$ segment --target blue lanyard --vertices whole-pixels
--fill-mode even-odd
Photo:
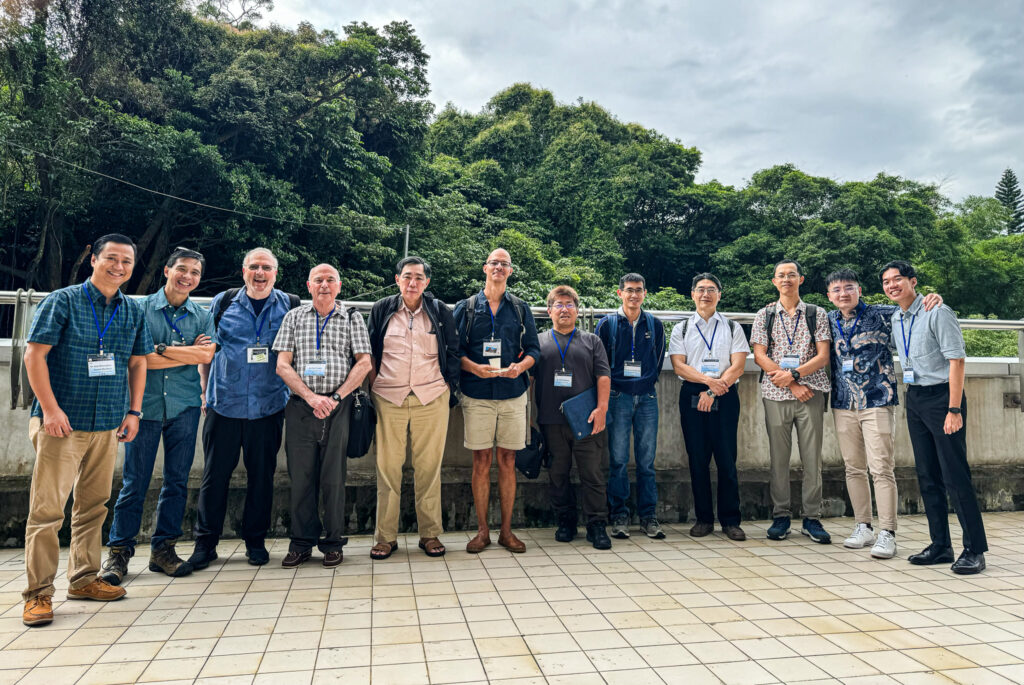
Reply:
[[[712,352],[712,348],[713,344],[717,331],[720,321],[716,320],[714,329],[711,338],[710,343],[701,331],[699,327],[699,322],[695,324],[695,327],[708,349],[709,353]]]
[[[176,325],[176,323],[181,321],[187,317],[188,313],[187,311],[179,317],[173,320],[171,318],[167,313],[166,308],[161,310],[162,313],[166,321],[173,331],[177,333],[182,342],[186,342],[184,335]]]
[[[799,323],[800,317],[803,311],[798,311],[794,321],[793,333],[794,334],[790,335],[789,331],[786,327],[784,321],[782,321],[780,316],[780,323],[782,326],[787,337],[790,348],[792,347],[796,333]]]
[[[836,323],[843,338],[846,343],[848,353],[852,355],[852,339],[855,334],[863,313],[867,306],[862,305],[858,307],[857,316],[848,336],[843,327],[841,312],[837,317]]]
[[[260,344],[260,338],[263,325],[266,321],[269,309],[273,302],[268,302],[264,304],[262,314],[258,317],[252,312],[250,312],[254,319],[253,323],[256,339],[256,344]],[[259,324],[257,328],[257,321]]]
[[[320,358],[321,337],[330,319],[333,315],[335,310],[328,314],[325,319],[322,327],[320,326],[319,319],[319,313],[314,309],[317,321],[316,328],[316,349],[317,357]]]
[[[901,334],[903,337],[904,357],[905,363],[910,364],[909,352],[911,336],[914,323],[916,316],[910,316],[910,322],[909,331],[904,330],[904,315],[901,311],[900,324],[901,322]]]
[[[561,369],[564,373],[565,369],[565,355],[566,355],[575,333],[576,329],[574,328],[568,339],[564,351],[561,347],[559,343],[554,330],[551,330],[551,336],[555,343],[561,357],[562,365]]]
[[[485,302],[485,305],[490,316],[491,322],[491,341],[496,340],[495,333],[495,315],[492,311],[490,307],[489,302]],[[499,312],[501,305],[499,302]]]
[[[115,305],[114,310],[106,324],[101,330],[98,316],[92,299],[88,291],[86,283],[83,281],[82,289],[91,306],[92,311],[98,335],[99,349],[100,354],[103,354],[103,341],[105,334],[109,328],[120,306],[120,301]]]

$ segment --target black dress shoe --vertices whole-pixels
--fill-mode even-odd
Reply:
[[[962,575],[978,574],[985,569],[986,565],[983,553],[974,553],[965,549],[957,560],[953,563],[951,568],[954,573]]]
[[[592,543],[594,549],[604,550],[611,549],[612,544],[611,540],[606,531],[606,527],[603,520],[587,524],[587,540]]]
[[[250,548],[246,550],[246,556],[250,565],[259,566],[267,564],[270,558],[268,552],[264,546],[259,548]]]
[[[196,544],[192,554],[187,561],[193,570],[201,570],[206,568],[214,561],[218,558],[215,548],[210,548]]]
[[[954,560],[952,547],[941,547],[933,544],[927,547],[919,553],[908,557],[909,563],[916,565],[932,565],[952,562]]]
[[[555,533],[555,537],[556,541],[567,543],[573,541],[577,535],[578,531],[575,521],[574,523],[563,522],[558,528]]]
[[[299,552],[289,551],[282,561],[282,567],[289,568],[293,568],[297,567],[311,558],[311,550],[305,550],[307,551]]]

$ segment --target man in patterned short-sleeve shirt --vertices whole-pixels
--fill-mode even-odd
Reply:
[[[829,361],[830,329],[825,310],[801,301],[799,289],[804,280],[799,264],[792,260],[784,260],[775,265],[773,282],[779,293],[780,299],[757,312],[750,337],[756,362],[764,370],[761,386],[770,451],[770,490],[773,503],[773,523],[767,534],[770,539],[784,539],[789,533],[791,516],[790,467],[793,428],[796,426],[800,456],[803,467],[802,503],[803,525],[801,532],[816,542],[827,544],[832,540],[819,521],[821,502],[822,431],[826,397],[831,388],[825,367]],[[815,328],[813,337],[809,325]]]
[[[291,544],[282,565],[287,568],[295,567],[310,559],[312,546],[324,553],[323,566],[330,568],[342,563],[344,546],[346,456],[351,396],[371,369],[370,344],[367,329],[361,315],[336,302],[340,289],[340,275],[332,265],[320,264],[310,271],[307,284],[313,303],[295,308],[285,315],[272,348],[278,353],[277,373],[293,392],[285,408],[286,433],[285,446],[291,489]],[[325,519],[321,525],[319,501],[323,495]]]

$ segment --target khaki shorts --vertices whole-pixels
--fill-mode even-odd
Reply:
[[[474,450],[491,449],[496,443],[498,447],[513,450],[520,450],[526,447],[526,423],[527,391],[518,397],[504,400],[478,399],[462,395],[461,403],[464,421],[464,444],[467,449]]]

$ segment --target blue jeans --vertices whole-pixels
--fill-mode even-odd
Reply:
[[[200,413],[200,408],[194,407],[167,421],[141,420],[138,434],[133,441],[125,444],[125,457],[122,486],[115,505],[113,521],[109,533],[108,546],[135,548],[135,538],[140,530],[145,500],[151,479],[161,435],[164,440],[164,460],[163,481],[158,501],[156,527],[150,543],[154,549],[167,540],[173,541],[182,535],[182,522],[186,506],[188,479],[194,456]]]
[[[659,413],[656,393],[633,395],[612,390],[610,396],[608,433],[610,461],[610,469],[607,489],[610,516],[613,521],[617,518],[628,517],[627,503],[630,492],[630,483],[627,469],[630,453],[630,434],[634,436],[633,450],[636,463],[637,497],[637,513],[642,520],[655,517],[657,494],[654,466],[657,438]]]

